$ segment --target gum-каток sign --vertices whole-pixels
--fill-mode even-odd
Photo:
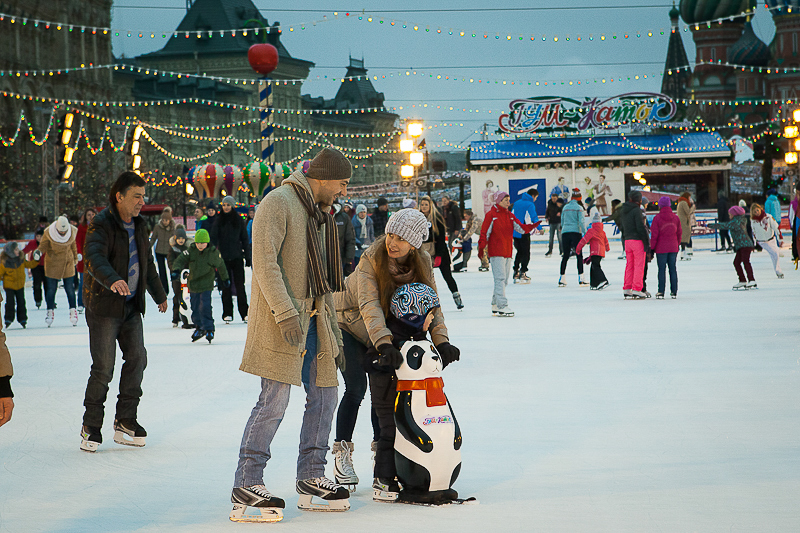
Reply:
[[[510,111],[499,117],[499,129],[509,133],[525,133],[550,131],[554,129],[591,133],[595,130],[617,130],[623,125],[636,121],[656,124],[669,121],[676,115],[677,104],[668,96],[658,93],[637,92],[623,94],[604,99],[594,98],[586,98],[582,101],[574,99],[558,97],[541,97],[512,100],[509,105]]]

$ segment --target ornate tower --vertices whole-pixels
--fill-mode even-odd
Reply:
[[[688,97],[688,91],[692,73],[690,68],[688,58],[683,43],[681,34],[679,28],[679,22],[680,12],[675,6],[673,1],[673,6],[669,13],[671,24],[671,34],[669,39],[668,50],[661,90],[662,93],[667,95],[676,100],[680,100]]]
[[[772,14],[776,29],[774,38],[770,45],[771,59],[768,66],[781,69],[790,68],[788,69],[800,68],[800,14],[800,7],[796,0],[767,0],[767,4],[772,10]],[[768,74],[767,79],[767,94],[768,98],[784,100],[788,99],[795,100],[800,96],[800,73],[796,72],[785,73],[777,72]],[[779,104],[773,107],[773,117],[778,116]]]

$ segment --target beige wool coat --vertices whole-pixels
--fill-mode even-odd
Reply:
[[[384,244],[382,240],[373,244],[364,252],[356,270],[345,281],[345,290],[333,294],[340,328],[346,331],[366,346],[379,346],[392,340],[392,333],[386,326],[384,313],[380,303],[380,296],[376,274],[376,247]],[[448,333],[445,326],[443,314],[440,307],[435,309],[430,329],[431,338],[434,345],[448,341]],[[434,280],[431,258],[427,252],[421,250],[417,252],[423,254],[423,262],[427,265],[429,278]]]
[[[692,226],[696,224],[695,214],[696,206],[694,203],[690,206],[687,201],[679,200],[677,204],[677,209],[676,209],[678,217],[681,223],[682,232],[681,241],[683,243],[688,243],[691,236]]]
[[[240,370],[279,382],[300,386],[303,356],[310,317],[315,314],[317,318],[317,387],[338,386],[336,360],[342,345],[332,294],[312,298],[308,296],[307,267],[307,225],[309,217],[289,182],[296,183],[312,192],[303,172],[295,171],[281,186],[270,192],[261,202],[256,211],[253,223],[252,263],[253,267],[252,288],[247,336]],[[292,346],[284,340],[278,323],[297,315],[304,333],[299,345]],[[324,240],[320,231],[321,248],[324,258]]]
[[[13,376],[13,369],[10,354],[6,344],[6,336],[0,324],[0,377]],[[2,303],[3,299],[2,295],[0,295],[0,303]]]
[[[44,256],[44,262],[45,276],[54,279],[63,279],[72,277],[76,274],[77,256],[77,247],[76,243],[77,229],[75,226],[70,226],[71,232],[68,242],[60,243],[51,240],[49,227],[45,230],[40,242],[38,249]]]

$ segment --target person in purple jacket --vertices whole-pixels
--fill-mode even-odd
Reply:
[[[673,299],[677,297],[678,279],[676,266],[682,232],[680,220],[672,210],[670,197],[662,196],[658,200],[659,212],[653,219],[651,226],[651,235],[650,246],[656,255],[658,268],[658,291],[656,295],[656,299],[663,299],[666,285],[666,269],[669,268],[670,278],[670,292]]]

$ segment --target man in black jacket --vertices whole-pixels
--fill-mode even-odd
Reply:
[[[448,236],[449,251],[452,253],[453,240],[460,234],[463,228],[461,212],[457,203],[450,200],[448,196],[443,196],[441,202],[445,224]]]
[[[222,202],[222,210],[215,218],[213,225],[209,230],[211,242],[219,251],[226,265],[231,283],[222,285],[222,318],[227,324],[233,320],[233,309],[232,294],[234,289],[237,299],[237,305],[241,319],[246,322],[249,310],[245,284],[245,274],[244,267],[251,265],[251,248],[245,222],[239,213],[233,209],[235,202],[234,197],[226,196]]]
[[[373,210],[372,218],[375,239],[385,233],[385,227],[388,220],[388,213],[389,207],[387,198],[379,197],[377,201],[377,207]]]
[[[346,277],[353,272],[355,267],[353,263],[355,256],[355,231],[350,217],[337,199],[333,207],[335,212],[334,217],[337,226],[340,252],[342,259],[343,275]]]
[[[546,208],[545,217],[550,227],[549,230],[549,245],[548,252],[544,255],[549,258],[552,254],[554,241],[554,237],[558,237],[559,255],[563,255],[561,241],[561,212],[564,206],[563,202],[558,204],[559,196],[556,194],[551,193],[551,195]]]
[[[146,309],[145,292],[149,292],[163,314],[168,306],[166,294],[158,276],[149,242],[149,233],[146,222],[138,213],[144,205],[145,181],[134,172],[124,172],[112,186],[109,195],[109,206],[96,216],[87,230],[83,254],[86,272],[83,291],[92,360],[91,370],[85,394],[81,449],[93,453],[102,441],[101,430],[104,414],[104,404],[113,375],[117,342],[122,352],[124,361],[120,376],[120,387],[114,424],[116,443],[144,447],[146,432],[137,422],[137,411],[142,392],[141,385],[147,361],[143,335],[142,317]]]

